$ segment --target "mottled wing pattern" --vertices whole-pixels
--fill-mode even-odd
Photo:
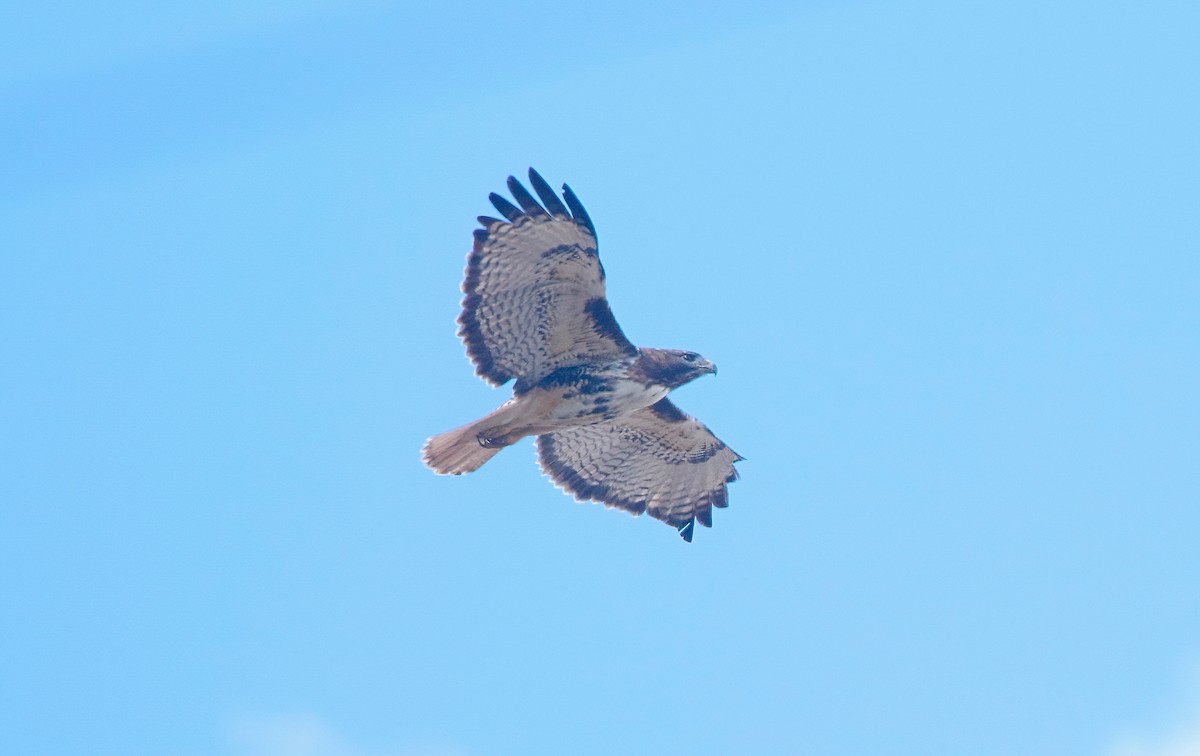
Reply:
[[[695,521],[711,528],[713,507],[727,507],[727,484],[738,478],[734,463],[742,459],[698,421],[682,412],[666,398],[656,404],[609,421],[538,436],[537,445],[539,461],[546,474],[558,485],[582,500],[592,500],[639,515],[644,512],[677,528],[684,539],[691,542]]]
[[[512,176],[507,184],[519,206],[494,193],[489,198],[505,220],[481,216],[463,282],[464,299],[459,331],[478,375],[497,386],[515,378],[536,382],[558,368],[611,360],[637,354],[636,347],[624,336],[607,303],[603,270],[598,257],[596,235],[590,219],[572,191],[564,185],[562,202],[540,175],[531,169],[528,175],[541,204]]]

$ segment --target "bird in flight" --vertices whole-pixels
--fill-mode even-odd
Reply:
[[[513,176],[506,182],[516,204],[493,192],[489,199],[504,219],[480,216],[466,268],[458,333],[479,376],[496,387],[515,379],[512,398],[483,418],[428,439],[422,450],[423,461],[438,474],[460,475],[476,470],[505,447],[534,435],[540,467],[557,485],[580,500],[591,500],[638,515],[644,512],[676,528],[685,540],[691,542],[696,521],[711,528],[713,507],[727,507],[727,484],[738,478],[734,463],[743,459],[700,422],[679,410],[666,394],[703,375],[717,373],[715,365],[695,352],[671,349],[638,348],[626,338],[609,307],[594,225],[573,191],[564,184],[561,199],[532,167],[528,178],[541,203]]]

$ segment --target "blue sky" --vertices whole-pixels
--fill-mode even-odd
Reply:
[[[1199,12],[1192,2],[851,2],[660,5],[294,3],[234,3],[26,3],[4,11],[0,42],[0,330],[7,366],[0,374],[0,753],[261,756],[468,756],[559,753],[1080,754],[1163,756],[1200,752],[1200,230]],[[476,379],[454,334],[462,266],[487,195],[530,166],[574,188],[596,222],[615,315],[636,344],[696,349],[722,368],[673,398],[746,457],[727,508],[689,546],[658,522],[572,501],[543,479],[525,442],[465,478],[437,478],[418,461],[423,438],[484,414],[508,395]]]

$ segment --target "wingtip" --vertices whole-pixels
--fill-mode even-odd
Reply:
[[[524,188],[519,179],[513,175],[509,175],[506,181],[506,185],[509,191],[517,201],[517,204],[520,204],[521,191],[523,192]]]
[[[694,518],[678,528],[679,533],[683,540],[691,544],[693,537],[695,524],[695,520]]]
[[[580,201],[568,184],[564,183],[562,186],[563,197],[576,223],[584,227],[591,233],[593,237],[596,237],[596,231],[593,223]]]

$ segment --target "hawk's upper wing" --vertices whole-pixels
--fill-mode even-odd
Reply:
[[[685,540],[691,541],[695,520],[711,528],[712,507],[727,507],[727,484],[738,478],[734,463],[743,458],[720,441],[703,424],[679,410],[672,402],[664,398],[654,405],[608,421],[539,436],[537,440],[538,458],[543,469],[558,485],[582,500],[593,500],[640,515],[643,511],[676,527]]]
[[[475,242],[465,271],[463,309],[458,319],[459,331],[478,375],[497,386],[517,377],[535,382],[559,368],[635,355],[638,349],[625,337],[612,314],[605,296],[604,272],[598,257],[596,237],[590,218],[569,187],[563,185],[563,203],[539,174],[530,168],[529,179],[545,208],[512,176],[507,184],[520,208],[494,193],[489,198],[506,221],[483,216],[478,219],[484,228],[475,230]]]

